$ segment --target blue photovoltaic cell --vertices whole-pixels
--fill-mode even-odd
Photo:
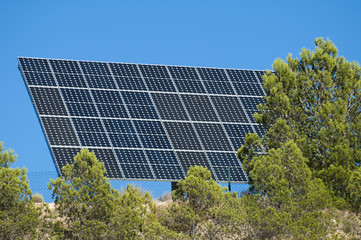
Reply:
[[[154,78],[144,78],[145,81],[149,91],[155,91],[172,92],[176,92],[176,90],[171,80],[172,79]]]
[[[235,166],[239,167],[240,165],[240,163],[235,154],[235,153],[214,152],[213,152],[208,152],[206,153],[210,161],[213,166]]]
[[[76,137],[76,135],[69,118],[51,117],[42,117],[41,120],[44,126],[44,128],[48,129],[47,134],[49,140],[51,145],[72,146],[79,146],[79,143]],[[52,128],[51,126],[55,124],[57,128]]]
[[[81,61],[79,62],[82,68],[84,74],[95,75],[111,75],[110,71],[106,63],[94,62],[89,62]]]
[[[180,98],[178,94],[171,94],[155,93],[151,93],[152,98],[158,111],[161,118],[167,120],[189,120],[189,119],[185,110],[183,106]]]
[[[141,148],[142,146],[138,139],[137,135],[135,134],[123,134],[113,133],[109,133],[109,137],[111,142],[112,142],[113,147],[135,148]]]
[[[165,134],[165,131],[160,121],[134,121],[134,124],[136,128],[138,133],[143,134]]]
[[[238,97],[212,96],[211,95],[211,99],[215,107],[222,122],[232,122],[247,123],[248,121],[244,110],[240,104],[237,98]]]
[[[80,103],[81,102],[87,102],[91,103],[93,102],[89,91],[85,89],[71,89],[63,88],[62,87],[61,92],[64,98],[64,101],[69,102],[76,102]]]
[[[39,114],[50,115],[55,115],[59,116],[60,115],[62,116],[67,115],[65,106],[61,98],[61,96],[58,89],[54,88],[29,87],[31,95],[32,94],[34,102],[35,105]]]
[[[96,103],[100,103],[117,104],[123,104],[120,93],[118,91],[114,91],[96,90],[92,90],[91,92],[94,98],[94,100]]]
[[[250,110],[257,110],[257,106],[260,104],[263,104],[264,102],[263,98],[257,97],[240,97],[241,100],[245,109]]]
[[[117,157],[120,164],[139,163],[146,164],[147,162],[147,160],[143,150],[137,150],[119,149],[115,149],[115,153]]]
[[[173,165],[151,165],[154,171],[156,179],[166,179],[175,180],[177,181],[182,178],[186,178],[185,177],[182,171],[182,167],[181,166]]]
[[[108,89],[117,89],[115,82],[111,76],[107,76],[89,75],[85,75],[86,80],[89,86],[89,88],[93,88]]]
[[[224,94],[235,95],[236,93],[234,92],[232,87],[230,83],[228,82],[223,82],[209,81],[204,83],[206,87],[208,93],[219,94]]]
[[[100,119],[88,118],[72,118],[73,123],[76,130],[77,131],[97,132],[105,132],[105,130],[103,127]]]
[[[107,132],[120,133],[136,133],[136,131],[134,129],[130,120],[109,119],[108,119],[104,119],[103,122],[105,126],[105,128]]]
[[[28,81],[29,85],[40,85],[53,86],[57,86],[57,85],[52,74],[50,73],[32,72],[24,72],[25,77],[29,80]]]
[[[235,87],[238,94],[241,95],[258,96],[262,96],[263,94],[262,85],[257,83],[239,83],[235,82],[237,83],[233,83],[234,87]]]
[[[170,77],[167,71],[165,66],[153,65],[138,65],[140,69],[143,76],[143,77],[158,78],[165,78],[169,79]]]
[[[44,72],[51,72],[50,67],[47,60],[47,59],[26,58],[19,58],[19,62],[21,67],[23,71]]]
[[[198,150],[202,150],[201,144],[200,144],[196,134],[191,124],[190,123],[172,122],[165,122],[164,124],[171,141],[172,142],[175,149],[187,149]]]
[[[87,85],[84,79],[84,76],[82,75],[64,74],[55,74],[55,77],[60,87],[72,87],[87,88]]]
[[[140,179],[138,180],[145,179],[156,179],[153,175],[151,171],[151,167],[147,164],[122,164],[121,166],[124,172],[125,176],[125,178],[130,179]]]
[[[122,94],[125,104],[138,105],[148,106],[152,106],[153,105],[151,99],[148,92],[122,92]]]
[[[212,170],[212,176],[218,181],[227,181],[227,167],[231,166],[231,182],[245,182],[247,178],[242,169],[240,161],[236,157],[235,152],[244,142],[244,138],[248,132],[255,132],[262,135],[266,132],[262,127],[255,124],[252,114],[257,111],[257,105],[263,102],[262,76],[266,71],[191,67],[81,61],[31,58],[19,57],[19,67],[45,133],[58,170],[68,163],[72,163],[74,155],[83,147],[88,147],[105,164],[106,176],[112,179],[179,181],[192,165],[200,165]]]
[[[206,121],[217,122],[218,120],[217,116],[211,103],[209,100],[208,96],[202,95],[187,95],[183,94],[185,95],[181,95],[181,99],[182,99],[191,118],[191,120],[196,121]]]
[[[200,79],[197,73],[196,68],[190,67],[182,67],[172,66],[168,66],[168,68],[171,74],[173,79],[185,79],[200,80]]]
[[[130,77],[115,77],[115,81],[117,84],[119,89],[122,90],[147,90],[147,88],[142,78]]]
[[[159,117],[154,107],[152,106],[140,106],[128,105],[127,107],[132,118],[143,119],[158,119]]]
[[[202,82],[200,81],[194,80],[174,80],[175,83],[179,92],[191,93],[195,92],[200,93],[206,93],[206,89],[204,88]]]
[[[145,151],[151,164],[157,164],[172,165],[176,165],[178,164],[176,156],[174,151],[163,151],[151,150],[147,150]]]
[[[141,76],[138,70],[136,65],[134,64],[113,63],[109,63],[109,65],[114,76],[124,76],[139,77]]]
[[[66,102],[66,105],[70,116],[74,116],[93,117],[98,117],[98,113],[97,112],[94,104],[92,103],[78,103]]]
[[[224,69],[205,68],[199,68],[198,71],[200,74],[202,80],[222,81],[228,81],[228,78],[224,70]]]
[[[61,73],[78,74],[82,74],[82,73],[79,66],[77,61],[61,60],[49,60],[51,67],[52,65],[52,70],[56,73]]]
[[[122,118],[128,118],[128,114],[124,105],[106,104],[98,104],[96,105],[99,111],[101,117]]]

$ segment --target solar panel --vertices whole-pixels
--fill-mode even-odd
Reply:
[[[255,123],[252,115],[257,109],[257,105],[263,102],[264,92],[261,81],[263,71],[211,68],[156,65],[63,60],[19,57],[19,67],[27,87],[45,135],[57,169],[61,175],[61,168],[68,163],[72,163],[74,155],[82,148],[89,148],[104,163],[107,177],[111,179],[176,181],[184,177],[190,166],[199,165],[209,168],[215,180],[219,182],[227,182],[228,165],[231,169],[231,182],[247,182],[248,178],[242,169],[241,163],[236,157],[236,151],[244,142],[244,137],[248,132],[264,134],[264,129]]]

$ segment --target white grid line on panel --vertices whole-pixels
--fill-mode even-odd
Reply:
[[[150,93],[149,88],[140,69],[139,65],[136,65],[136,67],[148,91],[146,92],[148,93],[154,107],[156,112],[160,119],[161,124],[166,134],[168,141],[169,141],[172,148],[174,151],[174,147],[172,142],[166,129],[164,125],[163,120],[160,115],[156,105],[151,94]],[[177,155],[175,153],[178,163],[182,170],[183,176],[187,176],[186,175],[182,166],[179,160]],[[147,155],[146,152],[145,154]]]
[[[217,181],[218,181],[218,177],[215,171],[214,170],[212,165],[205,151],[206,150],[201,139],[196,130],[194,123],[191,118],[187,108],[186,107],[181,96],[179,96],[182,106],[184,109],[186,113],[188,118],[193,130],[195,132],[198,142],[199,140],[200,145],[203,150],[204,154],[211,169]],[[168,66],[165,66],[166,69],[175,88],[179,95],[179,93],[180,93],[176,85],[169,69],[168,70]],[[181,121],[177,121],[175,122],[179,122]]]
[[[89,93],[95,108],[97,112],[102,126],[105,132],[107,138],[110,144],[112,152],[114,156],[120,170],[122,177],[125,178],[125,176],[122,168],[121,167],[114,150],[113,147],[113,145],[110,138],[108,133],[106,130],[105,125],[103,121],[103,119],[100,114],[100,112],[96,103],[93,95],[91,89],[90,91],[89,85],[86,78],[85,78],[82,67],[79,61],[77,61],[78,66],[82,74],[82,76],[85,82]],[[90,147],[93,148],[95,147]]]

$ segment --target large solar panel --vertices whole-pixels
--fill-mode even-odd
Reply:
[[[27,87],[53,157],[57,170],[61,175],[61,168],[68,163],[72,163],[74,155],[82,148],[89,148],[105,164],[106,174],[110,179],[176,181],[184,177],[189,168],[194,165],[202,165],[210,169],[215,180],[219,182],[227,182],[228,165],[231,167],[231,182],[247,182],[248,178],[242,169],[241,163],[236,157],[236,151],[244,142],[244,136],[249,132],[263,134],[263,129],[255,123],[252,114],[257,110],[256,106],[263,102],[264,91],[261,82],[262,71],[211,68],[153,65],[64,60],[18,57],[19,67]]]

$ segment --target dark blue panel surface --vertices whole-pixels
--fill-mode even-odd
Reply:
[[[187,149],[198,150],[202,150],[201,144],[200,144],[195,132],[193,129],[192,125],[190,123],[170,122],[165,122],[164,124],[168,134],[169,135],[175,149]]]
[[[134,129],[130,120],[109,119],[103,119],[103,121],[105,128],[107,132],[120,133],[136,133],[136,131]]]
[[[55,73],[65,73],[76,74],[80,74],[82,73],[80,69],[77,61],[61,60],[54,60],[50,59],[49,61],[52,68]]]
[[[117,147],[134,148],[140,148],[142,147],[139,141],[137,136],[134,134],[123,134],[113,133],[109,133],[109,137],[111,142],[112,142],[113,147]]]
[[[110,71],[106,63],[98,62],[92,62],[80,61],[80,64],[82,68],[82,70],[84,74],[95,75],[111,75]]]
[[[189,119],[185,110],[181,102],[181,100],[178,94],[171,94],[155,93],[151,93],[151,95],[155,104],[160,115],[161,119],[168,120],[189,120]]]
[[[29,85],[38,85],[53,86],[57,86],[52,74],[50,73],[32,72],[24,72],[24,75]]]
[[[218,122],[218,119],[213,107],[212,106],[211,102],[209,100],[208,96],[204,95],[181,95],[181,97],[185,105],[190,116],[193,121],[207,121]]]
[[[108,104],[97,104],[97,107],[99,111],[101,117],[120,118],[127,118],[129,117],[125,107],[124,105]]]
[[[155,65],[138,65],[140,69],[143,76],[143,77],[160,78],[170,78],[165,66]]]
[[[170,165],[151,165],[154,171],[156,179],[164,179],[175,180],[177,181],[181,179],[182,178],[184,179],[185,177],[182,171],[182,167],[180,166],[175,165],[168,166]]]
[[[215,107],[222,122],[236,122],[247,123],[248,121],[245,112],[242,108],[237,98],[237,97],[214,96],[211,96],[211,99]]]
[[[35,87],[31,87],[29,88],[34,100],[34,104],[36,105],[38,112],[38,114],[51,115],[63,115],[61,116],[67,115],[67,113],[65,107],[58,89],[54,88],[45,88]]]
[[[79,142],[78,141],[74,130],[71,124],[71,122],[69,118],[57,117],[42,117],[41,120],[44,126],[44,128],[46,132],[51,145],[73,146],[79,146]]]
[[[233,150],[222,128],[222,124],[211,124],[195,123],[196,130],[202,142],[205,149],[206,150],[210,150],[231,151]]]
[[[119,149],[115,149],[115,152],[119,162],[121,164],[137,163],[146,164],[147,162],[147,160],[143,150],[137,150]]]
[[[206,93],[206,89],[204,87],[202,83],[202,81],[194,80],[174,80],[175,83],[179,92],[192,93]]]
[[[145,119],[159,119],[159,117],[154,107],[152,106],[142,106],[128,105],[127,107],[132,118]]]
[[[67,102],[66,105],[69,112],[70,116],[74,116],[93,117],[98,117],[98,114],[94,105],[95,104],[89,103],[75,103]]]
[[[152,173],[151,170],[150,166],[147,164],[122,164],[121,166],[124,172],[125,177],[128,179],[155,179],[155,178]]]
[[[147,90],[147,88],[142,78],[130,77],[115,77],[115,81],[117,84],[119,89],[122,90]]]
[[[133,76],[140,77],[140,74],[138,70],[136,65],[134,64],[115,63],[109,63],[109,65],[114,76],[130,76],[135,77]]]
[[[28,58],[21,58],[20,56],[19,61],[20,65],[23,71],[27,71],[42,72],[51,72],[47,59]]]
[[[59,86],[62,87],[74,87],[87,88],[87,85],[84,79],[84,77],[83,75],[65,74],[55,74],[55,76]]]
[[[115,82],[111,76],[107,76],[91,75],[85,75],[85,78],[88,84],[89,88],[109,89],[117,89]]]
[[[163,151],[151,150],[147,150],[145,151],[148,157],[150,164],[155,164],[174,165],[178,165],[178,162],[174,151]]]
[[[199,77],[196,71],[196,68],[190,67],[182,67],[172,66],[168,66],[168,68],[171,74],[173,79],[188,79],[199,80]]]

